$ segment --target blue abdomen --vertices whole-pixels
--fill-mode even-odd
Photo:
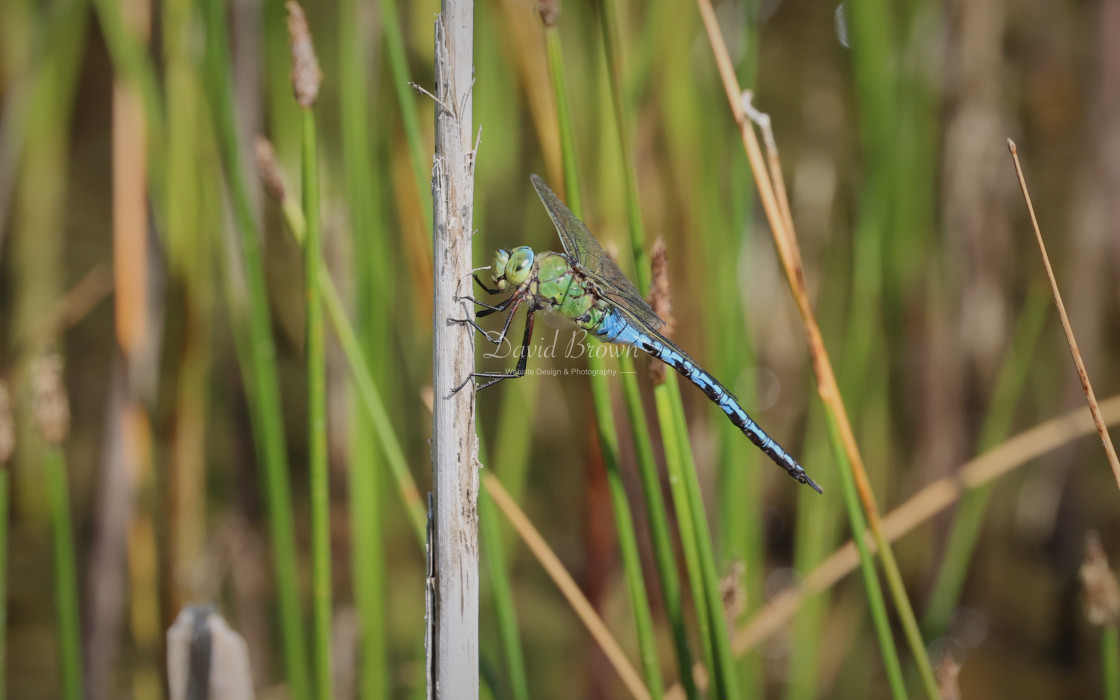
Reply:
[[[621,313],[610,308],[596,327],[589,329],[603,342],[625,344],[642,350],[675,369],[684,377],[701,389],[755,445],[799,482],[807,484],[820,493],[820,488],[794,459],[759,427],[741,406],[736,398],[709,373],[696,364],[690,357],[661,335],[646,331]]]

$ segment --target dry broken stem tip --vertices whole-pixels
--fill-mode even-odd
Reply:
[[[0,466],[8,462],[15,447],[15,434],[9,396],[5,384],[0,380]]]
[[[538,5],[538,12],[545,27],[553,27],[557,23],[559,12],[559,4],[558,0],[539,0]]]
[[[941,700],[960,700],[961,696],[958,681],[960,666],[951,653],[947,651],[942,654],[941,659],[935,671],[935,675]]]
[[[298,104],[305,109],[310,109],[316,101],[322,76],[315,52],[306,16],[300,5],[294,0],[289,0],[286,4],[289,13],[287,22],[293,63],[291,77],[295,97]]]

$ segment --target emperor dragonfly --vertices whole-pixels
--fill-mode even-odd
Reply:
[[[472,372],[454,391],[458,391],[474,378],[489,380],[477,387],[479,391],[505,379],[521,377],[525,374],[535,315],[538,311],[550,311],[570,320],[605,343],[618,343],[638,348],[677,370],[681,375],[701,389],[755,445],[799,482],[822,492],[796,460],[763,431],[741,406],[737,398],[659,330],[664,324],[584,225],[536,174],[530,178],[561,238],[565,253],[544,252],[539,254],[525,246],[496,252],[490,267],[493,287],[489,287],[475,274],[474,279],[489,295],[511,292],[510,297],[494,306],[469,296],[461,298],[484,307],[475,314],[476,319],[509,310],[502,331],[496,338],[471,319],[450,319],[455,322],[471,325],[493,343],[499,344],[504,341],[513,317],[522,304],[528,305],[520,358],[515,369],[507,373]]]

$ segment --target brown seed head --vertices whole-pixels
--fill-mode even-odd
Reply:
[[[286,4],[289,13],[288,26],[293,64],[291,78],[295,97],[298,104],[305,109],[311,108],[316,101],[322,77],[305,14],[300,5],[294,0],[289,0]]]
[[[1085,592],[1085,605],[1086,615],[1090,623],[1096,626],[1111,626],[1120,621],[1120,592],[1115,575],[1110,568],[1098,534],[1092,531],[1086,534],[1086,552],[1079,573]]]
[[[649,302],[652,309],[665,323],[664,327],[659,330],[668,337],[672,333],[674,322],[671,310],[667,250],[667,246],[663,237],[658,237],[653,244],[651,252],[651,264],[652,282],[649,294]],[[650,371],[653,381],[657,384],[664,382],[666,369],[664,363],[654,362],[650,366]]]
[[[68,436],[70,424],[70,413],[68,400],[62,378],[62,357],[55,352],[35,359],[31,372],[31,386],[32,412],[36,426],[46,441],[54,445],[61,444]]]
[[[15,435],[9,397],[5,384],[0,381],[0,465],[7,463],[10,458],[15,446]]]
[[[538,0],[538,12],[545,27],[551,27],[555,25],[558,19],[559,11],[559,0]]]
[[[258,174],[261,179],[267,194],[277,202],[282,203],[286,200],[286,190],[281,175],[279,166],[276,160],[274,148],[269,140],[261,135],[255,139],[254,145],[255,157]]]

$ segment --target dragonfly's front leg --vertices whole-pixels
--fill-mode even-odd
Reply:
[[[526,323],[521,355],[514,371],[509,373],[472,373],[451,393],[456,393],[474,378],[490,379],[487,382],[477,387],[476,392],[509,378],[519,378],[525,376],[529,349],[529,345],[531,341],[535,315],[535,311],[529,311],[526,317]],[[509,322],[507,318],[506,328],[508,329]],[[505,332],[503,329],[503,337]]]
[[[486,284],[480,279],[476,273],[473,274],[473,278],[480,288],[492,295],[501,293],[501,290],[497,289],[492,289],[486,286]]]
[[[465,299],[486,307],[486,308],[476,313],[475,318],[482,318],[491,314],[505,311],[512,303],[512,308],[509,313],[501,334],[495,339],[489,331],[478,325],[473,318],[459,319],[451,318],[450,321],[461,324],[468,324],[485,336],[487,340],[496,345],[500,345],[504,339],[512,318],[523,299],[521,295],[515,294],[502,302],[497,306],[489,306],[470,297],[457,297],[457,299]]]
[[[508,299],[498,306],[494,306],[468,295],[454,297],[455,300],[465,300],[486,308],[491,313],[503,310],[510,300]],[[503,291],[495,288],[491,289],[485,285],[476,273],[472,275],[474,280],[483,290],[492,295],[503,293]],[[482,317],[489,314],[480,312],[475,317]]]

